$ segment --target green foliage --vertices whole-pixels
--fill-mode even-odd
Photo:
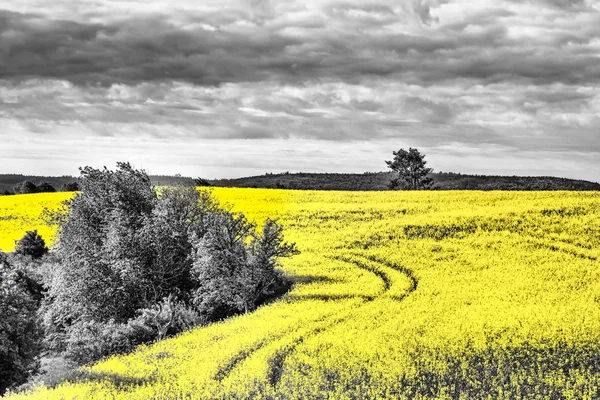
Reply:
[[[20,182],[16,185],[15,185],[13,189],[16,194],[30,194],[37,193],[37,187],[33,182],[29,181],[24,181]]]
[[[40,193],[49,193],[56,192],[56,191],[55,187],[48,182],[46,181],[41,181],[36,185],[37,187],[37,192]]]
[[[65,192],[79,191],[80,189],[78,182],[67,182],[69,183],[64,183],[61,187],[60,191]]]
[[[23,238],[18,241],[15,248],[15,253],[21,255],[29,256],[35,259],[39,259],[48,253],[48,248],[45,243],[44,239],[37,233],[37,229],[33,231],[27,231]]]
[[[172,294],[149,307],[137,311],[137,316],[130,319],[125,323],[120,323],[110,320],[105,322],[89,321],[82,321],[75,324],[71,327],[66,343],[66,354],[73,360],[80,364],[91,362],[107,356],[129,352],[141,344],[165,338],[187,330],[204,322],[199,315]]]
[[[381,191],[388,190],[391,181],[396,178],[397,173],[391,172],[367,172],[360,174],[338,173],[317,173],[269,174],[233,179],[222,179],[210,181],[217,187],[259,188],[286,188],[302,190],[332,190],[355,191]],[[453,173],[432,173],[428,176],[436,182],[432,189],[441,190],[563,190],[583,191],[600,190],[600,184],[595,182],[552,177],[532,177],[469,175]]]
[[[39,288],[24,268],[13,265],[5,254],[0,252],[0,395],[7,389],[25,382],[31,374],[35,372],[39,366],[38,356],[41,350],[41,330],[38,323],[37,312],[39,305]]]
[[[426,167],[425,155],[420,153],[416,148],[409,148],[409,151],[402,149],[393,152],[394,158],[392,161],[385,161],[390,169],[398,174],[398,178],[391,181],[389,185],[390,189],[399,189],[410,190],[427,189],[431,188],[433,181],[428,175],[432,173],[432,169]]]
[[[295,245],[284,242],[282,228],[275,220],[267,220],[261,234],[256,233],[254,224],[249,223],[243,215],[234,215],[227,212],[214,216],[210,222],[208,232],[196,245],[196,255],[194,263],[193,275],[198,284],[193,301],[200,313],[210,320],[223,318],[238,313],[252,311],[260,304],[271,297],[287,290],[290,283],[278,268],[278,258],[291,256],[299,253]]]
[[[235,297],[237,305],[248,296],[245,291],[253,291],[246,310],[254,309],[258,301],[269,295],[285,280],[276,267],[276,258],[296,252],[295,247],[283,243],[281,229],[271,222],[267,223],[267,240],[254,234],[255,227],[242,216],[234,216],[221,208],[208,191],[199,192],[193,187],[162,188],[158,195],[145,172],[133,169],[128,163],[119,163],[116,171],[98,170],[87,167],[81,170],[81,191],[68,203],[68,214],[60,219],[57,252],[60,262],[47,280],[48,295],[44,303],[44,323],[48,348],[63,353],[79,362],[87,362],[113,353],[131,350],[135,345],[152,340],[158,340],[214,318],[216,314],[205,310],[206,304],[215,304],[209,298],[228,304]],[[241,262],[240,267],[232,264],[226,268],[256,268],[252,278],[238,281],[215,275],[200,278],[195,271],[199,254],[197,250],[206,235],[222,240],[227,239],[216,232],[227,232],[228,242],[218,245],[225,250],[234,250],[236,257],[226,258],[233,263]],[[218,291],[201,291],[203,286],[216,287]],[[252,263],[244,263],[248,257],[254,257]],[[257,291],[258,284],[265,286]],[[268,282],[259,284],[261,278]]]

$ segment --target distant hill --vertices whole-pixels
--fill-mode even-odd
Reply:
[[[66,183],[74,182],[78,179],[71,176],[62,176],[58,177],[42,176],[36,176],[16,174],[0,174],[0,194],[4,193],[7,190],[13,193],[13,189],[16,184],[27,180],[37,184],[42,181],[45,181],[49,183],[58,191],[59,191],[62,185]]]
[[[561,190],[584,191],[596,191],[600,190],[600,183],[582,180],[552,177],[536,177],[502,176],[470,175],[451,173],[437,173],[432,175],[436,186],[443,190]]]
[[[14,174],[0,174],[0,195],[6,191],[14,192],[13,188],[16,184],[27,180],[37,184],[42,181],[47,181],[58,191],[60,190],[63,184],[77,181],[78,177],[69,176],[51,177]],[[153,184],[158,186],[189,185],[195,184],[195,180],[189,177],[158,175],[151,175],[150,177]]]
[[[157,186],[169,186],[184,185],[186,186],[195,185],[195,180],[190,177],[186,177],[178,175],[174,176],[160,175],[151,175],[150,178],[152,183]]]
[[[272,174],[233,179],[220,179],[209,181],[215,186],[228,187],[282,188],[308,190],[333,190],[366,191],[388,190],[388,183],[396,176],[391,172],[379,172],[375,173],[352,174],[330,173],[294,173]],[[600,184],[593,182],[552,177],[531,177],[468,175],[453,173],[433,173],[434,188],[438,190],[576,190],[581,191],[600,190]]]
[[[213,185],[220,187],[280,188],[310,190],[332,190],[363,191],[386,190],[388,183],[394,176],[390,173],[374,173],[354,174],[332,173],[295,173],[269,174],[264,175],[232,179],[225,179],[209,180]]]
[[[201,180],[206,184],[219,187],[261,188],[277,188],[307,190],[379,191],[388,189],[388,183],[396,176],[391,172],[371,172],[360,174],[328,173],[292,173],[272,174],[268,173],[264,175],[231,179]],[[456,173],[435,173],[430,175],[434,181],[434,188],[438,190],[557,190],[596,191],[600,190],[600,184],[594,182],[552,177],[531,177],[468,175]],[[41,181],[47,181],[59,190],[64,183],[73,182],[78,179],[70,176],[53,177],[18,175],[13,174],[5,175],[0,175],[0,195],[6,190],[12,191],[16,184],[25,180],[29,180],[37,184]],[[154,185],[160,186],[185,185],[191,185],[199,181],[189,177],[160,175],[149,176]]]

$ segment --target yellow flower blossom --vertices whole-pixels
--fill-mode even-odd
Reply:
[[[286,241],[296,242],[303,254],[283,261],[285,272],[294,278],[296,284],[286,296],[251,313],[206,326],[81,369],[81,381],[61,384],[54,388],[41,387],[8,398],[59,399],[174,399],[254,399],[453,398],[549,398],[590,399],[600,397],[600,194],[595,192],[479,192],[469,191],[359,192],[296,191],[216,188],[213,195],[260,225],[267,217],[278,217],[285,228]],[[54,228],[45,224],[41,217],[43,208],[57,208],[70,193],[0,197],[0,248],[9,252],[26,230],[36,229],[51,243]]]

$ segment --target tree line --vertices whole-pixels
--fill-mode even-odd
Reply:
[[[2,195],[24,194],[45,193],[51,193],[57,191],[53,185],[46,181],[41,181],[36,184],[34,182],[27,180],[15,184],[12,191],[7,189],[2,192]],[[60,191],[64,192],[79,191],[80,188],[78,182],[69,182],[61,185]]]
[[[80,190],[54,217],[59,228],[57,241],[50,252],[37,232],[28,232],[17,244],[13,254],[0,254],[0,362],[0,393],[25,382],[39,367],[39,355],[61,355],[81,365],[110,355],[129,351],[139,344],[151,342],[230,316],[251,311],[268,300],[289,290],[291,282],[280,269],[280,259],[300,253],[295,244],[284,242],[283,228],[274,219],[267,219],[261,229],[240,213],[234,213],[224,207],[206,190],[199,191],[194,187],[165,187],[157,191],[144,171],[134,169],[127,163],[118,163],[115,171],[86,167],[81,169]]]

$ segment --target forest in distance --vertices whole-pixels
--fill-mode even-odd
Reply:
[[[361,174],[351,173],[292,173],[288,172],[280,173],[267,173],[262,175],[227,179],[208,179],[187,177],[178,175],[171,176],[165,175],[150,175],[153,184],[160,186],[169,186],[181,184],[188,185],[196,184],[199,180],[200,186],[252,188],[271,188],[305,190],[337,190],[360,191],[375,191],[388,190],[388,184],[394,177],[394,172],[366,172]],[[433,190],[576,190],[581,191],[600,190],[600,183],[588,181],[555,177],[474,175],[449,172],[434,172],[429,175],[434,181]],[[0,195],[14,192],[14,186],[24,181],[39,182],[45,181],[51,184],[58,192],[64,185],[75,182],[77,178],[70,176],[53,177],[13,174],[0,174]]]

